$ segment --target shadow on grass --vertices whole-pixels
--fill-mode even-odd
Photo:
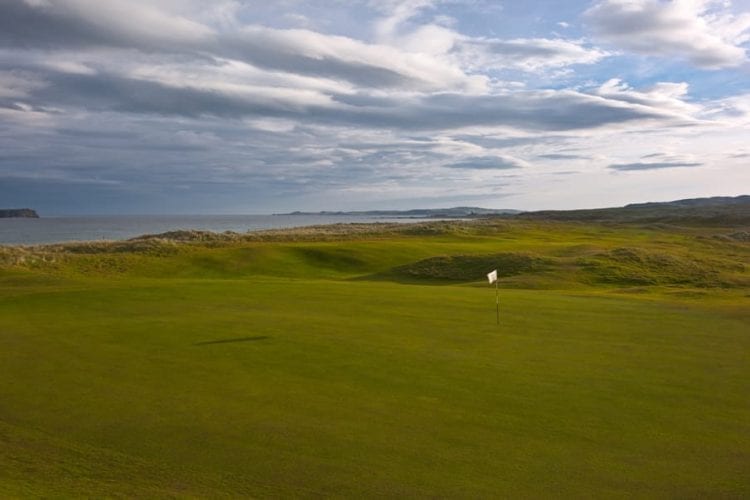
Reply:
[[[384,272],[373,274],[353,277],[348,279],[351,281],[376,281],[412,285],[426,285],[443,286],[467,284],[474,282],[470,279],[464,280],[454,280],[435,278],[424,278],[399,275],[395,273]],[[480,283],[482,281],[474,280]]]
[[[201,346],[217,344],[236,343],[247,342],[251,342],[264,340],[270,338],[269,336],[252,336],[248,337],[244,337],[227,339],[221,339],[208,341],[198,342],[192,345],[197,346]]]
[[[354,278],[354,280],[379,281],[388,281],[402,284],[441,285],[477,284],[485,281],[485,277],[490,270],[497,269],[500,278],[508,278],[523,275],[537,275],[553,269],[558,261],[532,253],[505,252],[492,254],[441,255],[424,259],[407,264],[394,267],[378,273]]]

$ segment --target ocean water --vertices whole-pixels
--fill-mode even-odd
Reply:
[[[153,234],[184,229],[207,230],[217,232],[229,231],[242,232],[257,230],[306,226],[325,224],[360,222],[416,222],[427,219],[390,218],[355,216],[301,215],[138,215],[136,216],[83,216],[28,218],[0,218],[0,244],[26,244],[53,243],[71,241],[122,240],[146,234]]]

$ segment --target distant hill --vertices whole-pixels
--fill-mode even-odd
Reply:
[[[382,217],[397,218],[401,217],[406,218],[462,218],[477,217],[493,215],[513,215],[521,212],[519,210],[507,209],[490,209],[478,207],[455,207],[451,208],[426,209],[396,210],[349,211],[347,211],[295,212],[284,214],[274,214],[277,215],[312,215],[335,216],[359,216]]]
[[[0,218],[40,218],[36,211],[28,208],[24,208],[22,209],[0,209]]]
[[[560,211],[549,210],[545,211],[525,212],[514,216],[522,219],[543,220],[578,221],[652,222],[657,222],[681,224],[744,225],[750,225],[750,196],[744,195],[736,197],[720,197],[688,199],[666,202],[655,202],[630,204],[623,207],[595,209]]]
[[[623,208],[634,209],[669,207],[708,207],[715,206],[738,205],[746,204],[750,203],[750,195],[742,195],[735,197],[717,197],[701,198],[685,199],[668,202],[653,202],[629,204]]]
[[[549,210],[529,212],[510,209],[489,209],[478,207],[461,207],[430,209],[351,211],[295,212],[275,215],[303,215],[358,216],[392,218],[440,218],[445,219],[462,218],[500,217],[536,220],[580,221],[603,222],[630,222],[680,224],[699,224],[741,226],[750,225],[750,194],[734,197],[719,197],[688,199],[665,202],[634,203],[621,207],[573,210]]]

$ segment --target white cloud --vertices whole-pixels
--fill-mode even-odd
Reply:
[[[435,5],[438,0],[372,0],[371,5],[375,8],[386,14],[386,16],[378,20],[375,24],[375,30],[376,36],[379,40],[384,41],[392,40],[398,35],[398,31],[404,23],[422,11]]]
[[[187,18],[174,11],[165,10],[164,5],[157,7],[152,2],[141,0],[108,0],[104,2],[96,0],[54,0],[50,8],[61,15],[74,16],[93,27],[106,30],[115,36],[130,40],[154,43],[184,42],[202,43],[213,35],[213,31],[202,23]]]
[[[273,102],[282,99],[292,106],[302,104],[325,106],[332,105],[331,94],[354,92],[354,88],[345,82],[282,72],[264,70],[240,61],[228,60],[219,60],[203,64],[193,61],[186,63],[176,60],[154,65],[150,58],[146,58],[141,62],[133,65],[120,64],[107,67],[111,74],[118,74],[124,77],[157,83],[177,88],[192,88],[222,95],[246,97],[248,99],[268,99]]]
[[[531,38],[502,40],[498,39],[469,38],[463,37],[457,45],[456,52],[466,67],[474,70],[487,69],[500,69],[509,68],[527,71],[535,71],[546,68],[558,68],[575,64],[593,64],[598,62],[609,54],[599,49],[584,46],[582,42],[560,39]]]
[[[598,38],[634,52],[645,55],[682,58],[701,68],[714,69],[738,66],[747,61],[745,49],[740,46],[747,38],[750,27],[750,14],[735,16],[726,10],[724,2],[717,3],[711,0],[675,0],[667,2],[656,0],[601,0],[586,11],[585,18],[593,32]]]
[[[700,106],[690,103],[685,100],[688,94],[689,85],[684,82],[660,82],[647,89],[635,90],[626,83],[618,79],[610,79],[598,88],[594,93],[608,99],[617,100],[670,112],[689,118],[700,111]]]
[[[575,64],[594,64],[610,54],[593,47],[586,47],[583,41],[557,38],[521,38],[505,39],[463,35],[451,27],[451,23],[442,22],[444,17],[436,16],[430,23],[416,24],[411,21],[414,17],[437,4],[437,0],[407,0],[385,2],[379,7],[390,14],[376,23],[377,39],[381,42],[412,53],[422,53],[457,63],[464,71],[483,72],[500,69],[535,71],[547,68],[558,68]],[[557,23],[568,27],[568,23]]]
[[[361,85],[377,87],[389,86],[415,90],[453,90],[480,91],[486,84],[486,78],[481,76],[468,76],[458,67],[445,60],[434,57],[426,53],[409,52],[385,45],[368,44],[348,37],[322,34],[311,30],[296,29],[282,30],[256,26],[245,26],[236,37],[228,37],[224,44],[232,43],[232,51],[227,54],[267,68],[332,77],[356,82]]]
[[[705,104],[701,114],[707,119],[713,120],[719,126],[731,127],[746,126],[750,126],[750,93],[747,93],[710,101]]]

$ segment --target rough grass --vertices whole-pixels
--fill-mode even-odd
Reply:
[[[702,229],[656,226],[634,226],[514,221],[496,219],[467,222],[434,222],[409,225],[395,224],[348,224],[242,234],[179,231],[120,242],[89,242],[29,247],[0,247],[0,269],[24,269],[64,275],[102,276],[181,277],[294,276],[300,273],[307,276],[408,281],[480,282],[486,273],[495,268],[508,285],[536,288],[543,282],[545,287],[567,288],[593,286],[676,285],[700,287],[747,286],[750,281],[746,267],[750,254],[750,247],[739,237],[716,238],[716,227]],[[744,234],[735,228],[723,234]]]
[[[727,283],[720,280],[720,270],[716,263],[698,260],[687,256],[680,256],[665,252],[651,251],[628,247],[619,247],[610,251],[587,258],[579,259],[579,264],[597,280],[606,283],[625,285],[685,284],[702,287],[717,286]],[[744,267],[741,263],[737,263],[737,270],[742,271]]]
[[[157,237],[125,242],[0,248],[0,497],[214,497],[398,497],[745,498],[750,496],[750,362],[750,289],[747,282],[750,247],[742,240],[714,238],[743,228],[668,228],[528,222],[482,221],[360,229],[338,236],[339,227],[300,235]],[[483,275],[496,266],[501,273],[501,326],[495,326],[494,292]]]
[[[499,277],[508,277],[528,273],[534,273],[543,271],[551,265],[552,261],[532,254],[520,253],[500,253],[491,255],[460,255],[432,257],[402,266],[398,266],[382,275],[396,279],[403,278],[414,280],[427,280],[471,282],[497,268]]]

